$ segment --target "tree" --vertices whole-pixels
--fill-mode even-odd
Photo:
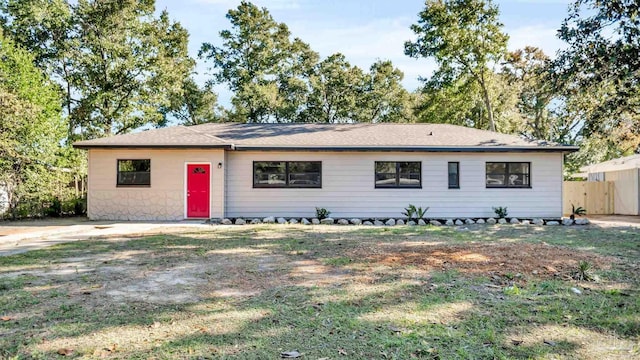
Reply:
[[[9,40],[0,35],[0,186],[8,191],[10,208],[13,212],[20,202],[45,199],[60,191],[65,181],[57,176],[58,156],[61,150],[60,145],[65,133],[64,125],[60,112],[60,100],[56,89],[33,64],[35,58],[26,51],[17,47]]]
[[[447,88],[461,82],[470,85],[469,80],[479,85],[488,122],[488,129],[496,131],[492,96],[489,81],[491,66],[498,63],[505,54],[508,36],[501,31],[502,25],[498,20],[499,10],[490,0],[427,0],[425,8],[419,15],[418,23],[410,27],[419,38],[414,42],[408,40],[405,44],[405,54],[412,57],[433,57],[439,66],[429,81],[431,89]]]
[[[304,116],[312,91],[310,79],[319,60],[318,54],[309,47],[309,45],[296,38],[291,45],[290,54],[285,66],[281,70],[277,76],[280,97],[283,99],[282,104],[277,111],[276,116],[279,121],[285,121],[302,122],[309,121]]]
[[[64,108],[67,114],[71,113],[73,106],[71,96],[73,86],[71,82],[73,77],[71,63],[79,48],[77,36],[74,32],[73,8],[66,0],[1,0],[0,5],[0,10],[2,14],[2,22],[4,31],[18,44],[29,50],[34,56],[35,64],[53,79],[54,77],[64,92]]]
[[[357,120],[361,111],[360,107],[363,102],[363,92],[365,77],[361,69],[355,66],[351,66],[343,54],[338,53],[330,56],[318,64],[309,80],[311,84],[312,91],[310,95],[305,116],[308,122],[339,123]]]
[[[411,95],[407,91],[401,83],[405,75],[398,69],[393,67],[392,61],[377,61],[370,68],[369,74],[365,75],[365,82],[363,90],[364,94],[364,101],[358,104],[361,109],[358,120],[362,122],[406,122],[412,120],[413,106]]]
[[[170,21],[166,12],[162,12],[158,18],[154,18],[154,0],[98,1],[79,0],[76,12],[81,52],[73,61],[76,72],[72,82],[79,96],[71,115],[72,127],[78,126],[86,131],[91,138],[113,134],[124,133],[147,124],[162,125],[167,121],[162,115],[161,108],[169,104],[173,93],[181,93],[183,80],[188,77],[194,64],[187,54],[187,31],[179,24]]]
[[[482,121],[482,100],[478,95],[479,93],[477,84],[473,81],[469,81],[465,78],[460,78],[444,87],[437,86],[432,86],[428,83],[418,92],[419,99],[418,104],[415,110],[415,115],[418,122],[435,123],[444,123],[479,128],[484,128],[487,126]]]
[[[539,48],[529,46],[509,53],[506,57],[502,71],[502,75],[506,78],[507,85],[518,93],[517,109],[524,119],[523,135],[530,139],[546,140],[563,143],[574,143],[581,124],[580,118],[575,116],[574,110],[578,108],[567,99],[566,90],[553,79],[554,75],[550,58]]]
[[[154,0],[81,0],[71,3],[59,0],[5,0],[2,7],[4,28],[20,44],[35,53],[37,63],[48,72],[51,78],[59,82],[65,94],[66,112],[69,118],[69,136],[90,138],[126,132],[145,125],[164,125],[167,119],[161,111],[170,105],[172,98],[181,93],[184,80],[189,76],[195,62],[187,56],[187,31],[178,23],[170,21],[167,13],[163,12],[156,18]]]
[[[261,9],[249,2],[243,0],[237,9],[228,11],[227,17],[231,23],[232,29],[219,32],[223,42],[222,46],[216,46],[210,43],[203,44],[199,56],[211,62],[214,76],[213,83],[226,83],[234,95],[232,101],[236,120],[255,122],[274,121],[295,121],[301,111],[301,104],[305,102],[308,89],[304,78],[318,61],[318,55],[299,39],[290,40],[291,35],[286,25],[275,21],[265,7]]]
[[[182,85],[182,91],[174,94],[169,107],[163,110],[166,117],[171,116],[177,120],[181,125],[194,125],[213,122],[218,122],[222,120],[217,102],[217,95],[208,84],[203,87],[199,87],[192,78],[186,78]]]
[[[640,152],[640,80],[640,16],[640,3],[633,0],[613,0],[607,1],[585,0],[577,0],[570,9],[568,17],[564,20],[558,36],[570,46],[560,53],[554,64],[558,82],[563,84],[572,102],[582,104],[580,112],[584,126],[580,133],[584,138],[596,135],[603,137],[617,137],[608,142],[618,147],[625,143],[625,147],[609,153]]]

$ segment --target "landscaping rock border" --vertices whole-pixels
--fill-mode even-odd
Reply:
[[[262,218],[235,218],[213,219],[207,221],[212,224],[232,225],[259,224],[284,224],[321,225],[390,226],[400,226],[404,225],[413,226],[453,226],[472,225],[476,224],[481,225],[485,224],[489,226],[495,225],[538,226],[546,225],[551,226],[580,226],[589,225],[590,221],[586,218],[571,219],[569,218],[551,218],[547,219],[541,218],[502,218],[496,219],[491,217],[487,218],[450,218],[446,219],[440,218],[409,219],[405,218],[341,218],[336,220],[332,218],[319,219],[317,218],[305,218],[297,217],[291,218],[270,216]]]

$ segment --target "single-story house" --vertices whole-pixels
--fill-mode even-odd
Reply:
[[[607,181],[613,183],[614,208],[613,213],[624,215],[640,215],[640,154],[636,154],[591,165],[580,168],[581,173],[590,181]]]
[[[563,154],[578,148],[547,142],[529,141],[516,136],[452,125],[436,124],[262,124],[214,123],[191,126],[177,126],[78,142],[73,146],[88,150],[88,217],[97,220],[179,220],[192,218],[255,217],[273,216],[292,217],[314,217],[316,207],[329,209],[332,216],[370,218],[398,217],[409,204],[428,208],[428,218],[495,217],[492,207],[508,207],[509,216],[519,217],[561,218],[562,211]]]

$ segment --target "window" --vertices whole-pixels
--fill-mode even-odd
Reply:
[[[117,186],[150,186],[150,159],[131,159],[129,160],[117,160]]]
[[[530,162],[486,162],[486,188],[530,188]]]
[[[253,162],[253,169],[254,177],[253,184],[254,188],[321,188],[321,162],[317,161],[312,162],[294,161],[277,161],[275,162]]]
[[[421,188],[421,162],[375,162],[375,188]]]
[[[451,189],[458,189],[460,188],[459,179],[459,162],[449,162],[448,165],[448,187]]]

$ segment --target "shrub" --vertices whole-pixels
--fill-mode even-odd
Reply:
[[[82,215],[86,214],[86,200],[83,198],[76,198],[74,202],[74,207],[73,211],[75,215]]]
[[[405,211],[401,213],[401,214],[410,220],[416,220],[424,218],[425,215],[429,208],[430,207],[425,207],[424,209],[421,207],[416,207],[415,205],[409,204],[409,206],[403,210]]]
[[[411,204],[410,203],[408,207],[404,209],[404,212],[400,213],[408,219],[412,219],[416,211],[417,210],[415,206]]]
[[[62,215],[63,211],[62,207],[62,203],[59,198],[55,197],[52,201],[50,205],[47,210],[47,215],[53,217],[59,217]]]
[[[324,208],[320,208],[316,207],[316,217],[320,220],[327,218],[331,213],[331,212]]]
[[[579,262],[578,267],[575,272],[573,277],[577,280],[582,281],[593,281],[594,277],[592,271],[592,264],[587,261],[583,260]]]
[[[417,219],[423,219],[426,213],[429,209],[429,207],[425,207],[424,210],[422,207],[418,207],[416,210],[416,215]]]
[[[508,214],[507,207],[492,207],[493,210],[498,217],[499,218],[506,218]]]
[[[583,216],[587,214],[586,209],[582,207],[577,207],[577,209],[573,203],[572,206],[572,211],[570,217],[573,221],[574,220],[576,216]]]

